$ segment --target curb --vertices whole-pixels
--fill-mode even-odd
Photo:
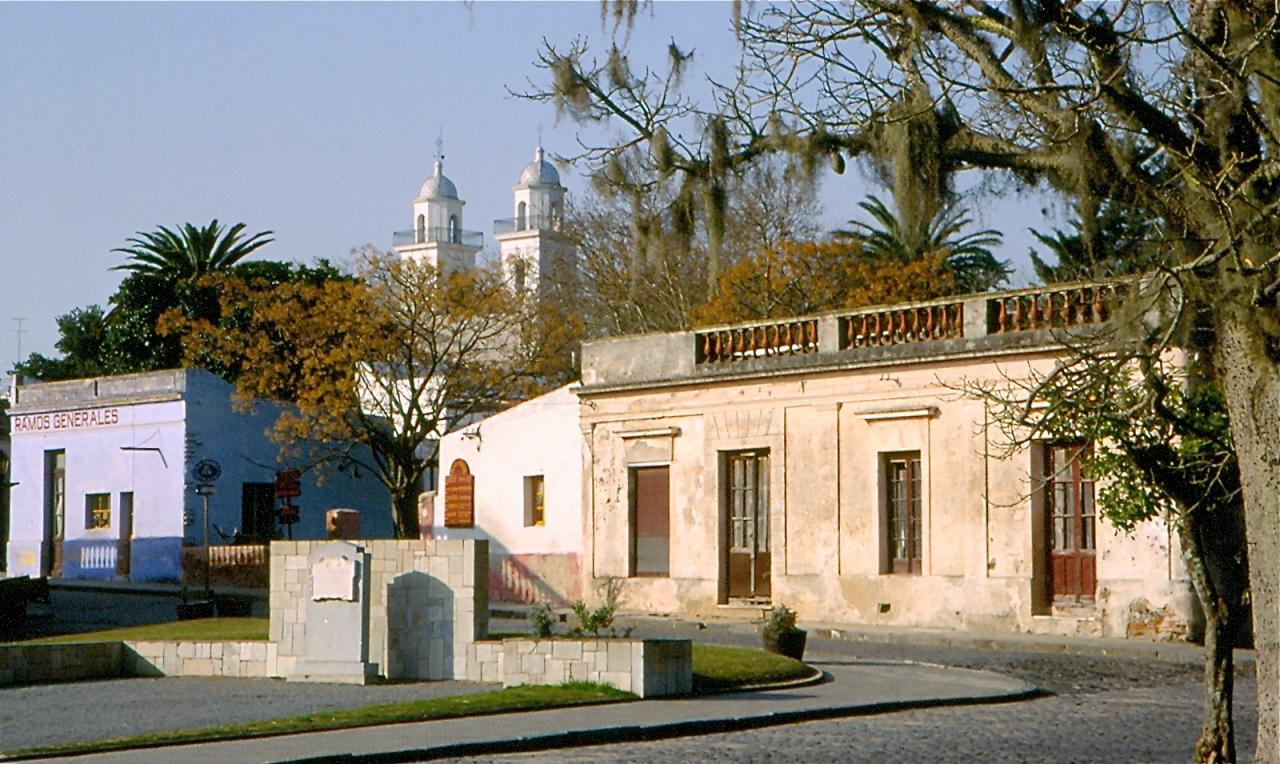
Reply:
[[[444,758],[551,750],[562,748],[657,740],[756,729],[805,722],[870,715],[914,709],[1008,703],[1045,696],[1044,691],[1025,683],[1021,690],[999,695],[961,697],[945,699],[884,702],[770,713],[747,716],[697,720],[649,725],[627,725],[514,738],[454,744],[371,754],[344,754],[281,760],[274,764],[398,764]]]
[[[1187,663],[1201,663],[1204,659],[1204,647],[1192,643],[1142,641],[1086,637],[1054,637],[1026,634],[997,634],[916,630],[884,630],[861,628],[855,625],[810,624],[801,623],[813,639],[852,643],[889,644],[991,652],[1034,653],[1107,657]],[[648,616],[622,616],[631,622],[662,626],[678,630],[682,627],[699,627],[739,636],[758,635],[759,625],[750,621],[703,619],[677,619]],[[1236,648],[1234,656],[1235,663],[1251,664],[1256,654],[1252,649]],[[821,647],[811,644],[811,648],[820,651]]]

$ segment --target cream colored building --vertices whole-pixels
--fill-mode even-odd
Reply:
[[[1079,286],[992,295],[691,332],[627,337],[587,344],[583,352],[581,426],[586,440],[582,563],[587,584],[609,576],[625,578],[624,603],[630,609],[704,616],[769,603],[788,603],[807,621],[1082,635],[1176,638],[1195,628],[1196,608],[1175,538],[1162,522],[1148,522],[1126,536],[1093,517],[1093,487],[1074,466],[1070,444],[1043,443],[1002,460],[984,403],[955,392],[964,383],[1049,370],[1062,350],[1050,327],[1099,323],[1106,319],[1107,288]]]

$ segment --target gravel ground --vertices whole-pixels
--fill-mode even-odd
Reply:
[[[74,682],[0,689],[0,750],[99,739],[161,731],[276,718],[385,703],[499,690],[501,685],[455,682],[421,682],[363,686],[289,683],[268,679],[141,678],[94,682]]]

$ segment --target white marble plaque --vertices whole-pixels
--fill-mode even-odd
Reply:
[[[356,561],[345,557],[334,557],[318,561],[312,568],[312,597],[313,601],[336,600],[352,602],[357,600],[356,581]]]

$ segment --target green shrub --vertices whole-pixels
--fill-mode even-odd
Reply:
[[[527,617],[535,637],[546,638],[552,635],[554,616],[550,605],[544,602],[540,602],[533,605],[530,609]]]

